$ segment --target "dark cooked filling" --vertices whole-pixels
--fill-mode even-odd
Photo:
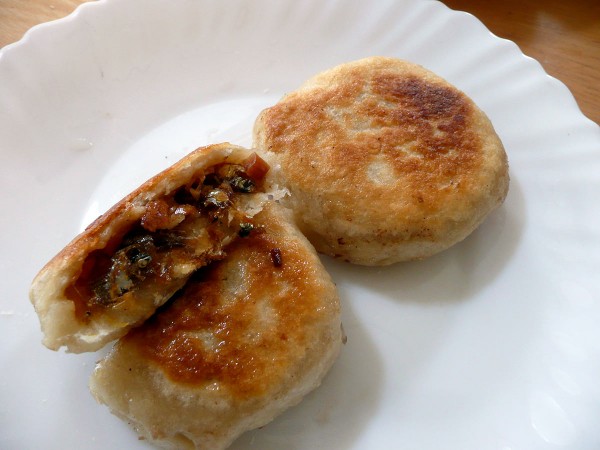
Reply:
[[[256,225],[265,232],[251,234],[246,241],[237,240],[228,247],[228,259],[211,264],[198,270],[177,294],[139,327],[135,328],[123,338],[121,350],[134,348],[146,362],[159,370],[171,381],[197,390],[212,384],[240,401],[263,395],[288,375],[291,368],[295,367],[302,352],[306,348],[314,330],[315,323],[331,312],[325,300],[323,286],[314,284],[313,267],[306,259],[306,250],[298,247],[294,237],[280,234],[277,225],[271,227],[269,222],[257,218]],[[286,248],[283,264],[276,266],[273,260],[276,253],[281,263],[284,244]]]
[[[129,232],[124,239],[119,250],[109,259],[110,268],[98,266],[98,274],[93,278],[91,287],[93,294],[92,302],[105,305],[118,301],[121,296],[128,292],[133,290],[149,277],[153,276],[165,278],[167,282],[171,277],[165,277],[169,270],[164,264],[168,258],[166,253],[176,248],[186,251],[183,243],[176,233],[163,230],[159,230],[154,233],[149,233],[142,229]]]
[[[263,178],[270,167],[255,154],[238,164],[225,163],[214,166],[196,177],[189,183],[169,195],[150,201],[140,221],[124,231],[121,238],[116,238],[119,242],[110,244],[103,249],[93,251],[87,257],[77,278],[66,290],[65,295],[75,302],[77,316],[84,321],[96,312],[122,303],[129,299],[141,300],[149,308],[156,307],[156,299],[171,296],[196,269],[224,256],[222,248],[234,238],[247,236],[253,228],[252,220],[237,208],[238,197],[261,190]],[[130,310],[139,309],[141,305],[132,305]]]

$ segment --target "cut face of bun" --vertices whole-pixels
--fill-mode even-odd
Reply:
[[[269,204],[254,217],[248,236],[236,240],[227,249],[228,257],[200,269],[177,294],[148,320],[119,340],[105,359],[99,362],[90,382],[90,388],[98,401],[109,406],[113,413],[130,423],[142,437],[161,447],[177,449],[223,449],[243,432],[266,424],[285,409],[299,402],[304,395],[318,386],[339,352],[342,340],[339,303],[335,287],[313,248],[277,204]]]
[[[32,283],[30,298],[40,318],[45,345],[54,350],[64,346],[71,352],[94,351],[126,333],[129,329],[145,320],[177,291],[197,269],[224,256],[223,248],[242,233],[266,199],[265,186],[269,166],[255,154],[243,148],[228,144],[220,144],[198,149],[145,183],[110,209],[70,243],[40,271]]]
[[[464,239],[505,199],[509,182],[507,158],[502,144],[485,114],[461,91],[426,69],[408,62],[391,58],[373,57],[341,65],[315,76],[275,105],[263,111],[255,123],[254,146],[263,150],[268,161],[282,169],[277,173],[278,181],[289,189],[291,195],[285,200],[294,212],[298,225],[320,252],[359,264],[380,265],[430,256]]]

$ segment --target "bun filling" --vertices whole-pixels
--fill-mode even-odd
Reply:
[[[85,259],[79,272],[65,290],[65,297],[74,302],[77,320],[86,323],[99,314],[110,316],[112,310],[116,314],[130,313],[140,314],[146,308],[150,314],[166,297],[173,295],[197,269],[225,256],[223,249],[236,238],[246,236],[253,230],[252,219],[243,209],[245,195],[263,191],[263,180],[270,166],[254,153],[239,163],[222,163],[204,170],[193,177],[189,183],[160,198],[148,201],[140,219],[117,232],[104,248],[92,251]]]

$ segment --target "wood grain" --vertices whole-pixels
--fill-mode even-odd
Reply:
[[[75,8],[87,0],[0,0],[0,48],[8,44],[18,41],[28,29],[38,24],[61,18],[71,13]]]
[[[514,0],[492,1],[464,0],[444,0],[445,4],[453,9],[470,12],[480,20],[496,35],[514,41],[525,54],[539,61],[547,72],[567,85],[573,94],[584,114],[597,123],[600,123],[600,0],[577,0],[573,1],[557,0]]]
[[[538,60],[549,74],[559,79],[569,87],[583,112],[596,123],[600,123],[600,96],[598,92],[600,84],[600,0],[514,0],[492,1],[470,0],[442,0],[450,8],[469,12],[476,16],[496,35],[516,42],[524,53]],[[37,24],[64,17],[86,0],[0,0],[0,47],[19,40],[28,29]]]

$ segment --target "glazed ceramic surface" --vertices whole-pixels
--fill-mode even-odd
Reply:
[[[87,380],[102,353],[77,355],[53,352],[42,347],[38,320],[28,299],[29,283],[42,265],[98,215],[142,181],[200,145],[224,141],[249,146],[255,115],[312,75],[340,63],[372,55],[395,56],[424,65],[464,90],[489,116],[504,143],[510,160],[511,186],[507,200],[469,238],[444,253],[425,260],[379,268],[358,267],[323,258],[340,290],[347,341],[341,356],[320,388],[299,404],[262,429],[245,434],[233,445],[233,449],[498,449],[596,449],[600,447],[600,207],[600,128],[583,116],[566,87],[548,75],[512,43],[495,37],[475,18],[430,1],[252,0],[212,1],[108,0],[84,5],[65,19],[35,27],[19,42],[0,51],[1,269],[3,293],[0,303],[0,449],[146,449],[151,447],[89,395]]]

